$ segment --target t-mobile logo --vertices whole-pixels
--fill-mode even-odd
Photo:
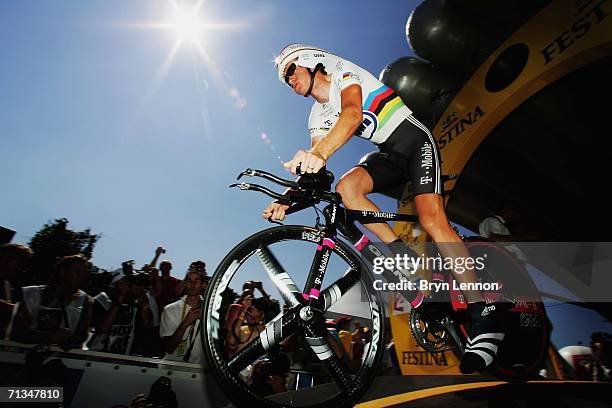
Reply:
[[[430,183],[433,181],[433,178],[428,176],[423,176],[425,177],[420,177],[420,184],[423,185]]]
[[[429,143],[425,143],[421,149],[421,167],[430,168],[433,166],[433,160],[432,147]]]

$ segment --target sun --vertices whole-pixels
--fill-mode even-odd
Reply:
[[[124,28],[142,30],[160,30],[175,36],[172,46],[155,74],[151,88],[147,93],[146,99],[155,92],[162,84],[180,50],[188,47],[205,65],[208,73],[213,80],[217,81],[224,87],[229,89],[225,82],[226,73],[218,66],[207,50],[205,44],[211,38],[206,35],[212,31],[238,31],[248,26],[247,22],[231,22],[211,21],[210,16],[206,16],[202,9],[205,0],[166,0],[169,6],[162,21],[151,21],[117,22],[112,24]],[[238,94],[234,97],[237,101],[239,107],[245,107],[244,101]]]
[[[199,17],[196,9],[190,12],[177,8],[175,11],[175,17],[168,23],[169,27],[177,33],[178,37],[181,42],[186,41],[197,45],[200,41],[204,25]]]

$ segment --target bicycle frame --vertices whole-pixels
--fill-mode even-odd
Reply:
[[[330,203],[323,209],[326,224],[317,226],[322,233],[319,237],[315,254],[302,295],[303,299],[308,302],[308,306],[314,306],[321,294],[321,287],[331,253],[335,245],[338,230],[348,239],[355,249],[371,263],[377,258],[384,255],[373,245],[368,245],[370,241],[356,226],[355,221],[363,224],[395,221],[418,222],[418,215],[356,210],[347,209],[341,206],[342,199],[340,194],[330,192],[334,175],[324,169],[315,174],[304,174],[296,181],[286,180],[267,172],[253,169],[246,169],[236,179],[246,176],[263,178],[290,189],[284,194],[280,194],[258,184],[242,183],[229,185],[244,190],[258,191],[278,200],[292,205],[284,212],[288,215],[309,207],[313,207],[322,201]]]
[[[321,288],[331,253],[335,245],[338,231],[348,239],[356,251],[373,266],[375,259],[385,256],[375,245],[371,244],[369,238],[356,227],[355,221],[363,224],[395,221],[418,222],[418,215],[347,209],[341,206],[342,199],[339,193],[330,193],[333,175],[323,169],[319,173],[302,175],[297,181],[285,180],[267,172],[259,170],[247,169],[238,176],[238,180],[243,176],[251,176],[260,177],[290,188],[285,194],[278,194],[260,185],[244,183],[231,185],[240,189],[258,191],[291,205],[285,213],[290,214],[315,205],[322,201],[330,202],[323,210],[326,224],[317,226],[321,232],[317,241],[317,247],[301,297],[298,301],[300,304],[309,306],[312,310],[325,310],[328,305],[328,300],[333,303],[333,298],[320,300]],[[424,294],[421,290],[414,292],[401,291],[397,293],[403,297],[414,307],[418,307],[424,300]],[[463,350],[464,344],[448,319],[444,319],[444,326],[459,349]],[[397,282],[407,278],[401,271],[396,269],[391,271],[384,268],[383,277],[390,282]],[[454,179],[456,175],[446,176],[447,180]]]
[[[356,227],[355,222],[359,222],[363,224],[396,221],[416,222],[419,218],[415,215],[384,212],[362,211],[345,209],[337,202],[333,202],[324,208],[325,225],[320,228],[322,232],[302,295],[311,305],[319,296],[329,257],[334,246],[338,230],[347,237],[355,249],[365,257],[372,264],[374,259],[384,255],[373,245],[369,245],[370,239]]]

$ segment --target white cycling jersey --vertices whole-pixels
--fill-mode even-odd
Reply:
[[[314,102],[310,113],[308,126],[310,137],[320,137],[326,135],[334,125],[341,112],[341,92],[349,86],[356,84],[362,88],[362,98],[363,122],[354,135],[369,140],[376,144],[382,144],[391,134],[412,112],[393,91],[366,70],[346,60],[341,59],[336,65],[331,75],[329,102],[325,103]]]

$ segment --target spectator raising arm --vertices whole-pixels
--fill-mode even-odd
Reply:
[[[148,265],[148,266],[153,268],[156,267],[157,262],[161,254],[165,253],[166,252],[164,248],[160,246],[156,248],[154,257]]]

